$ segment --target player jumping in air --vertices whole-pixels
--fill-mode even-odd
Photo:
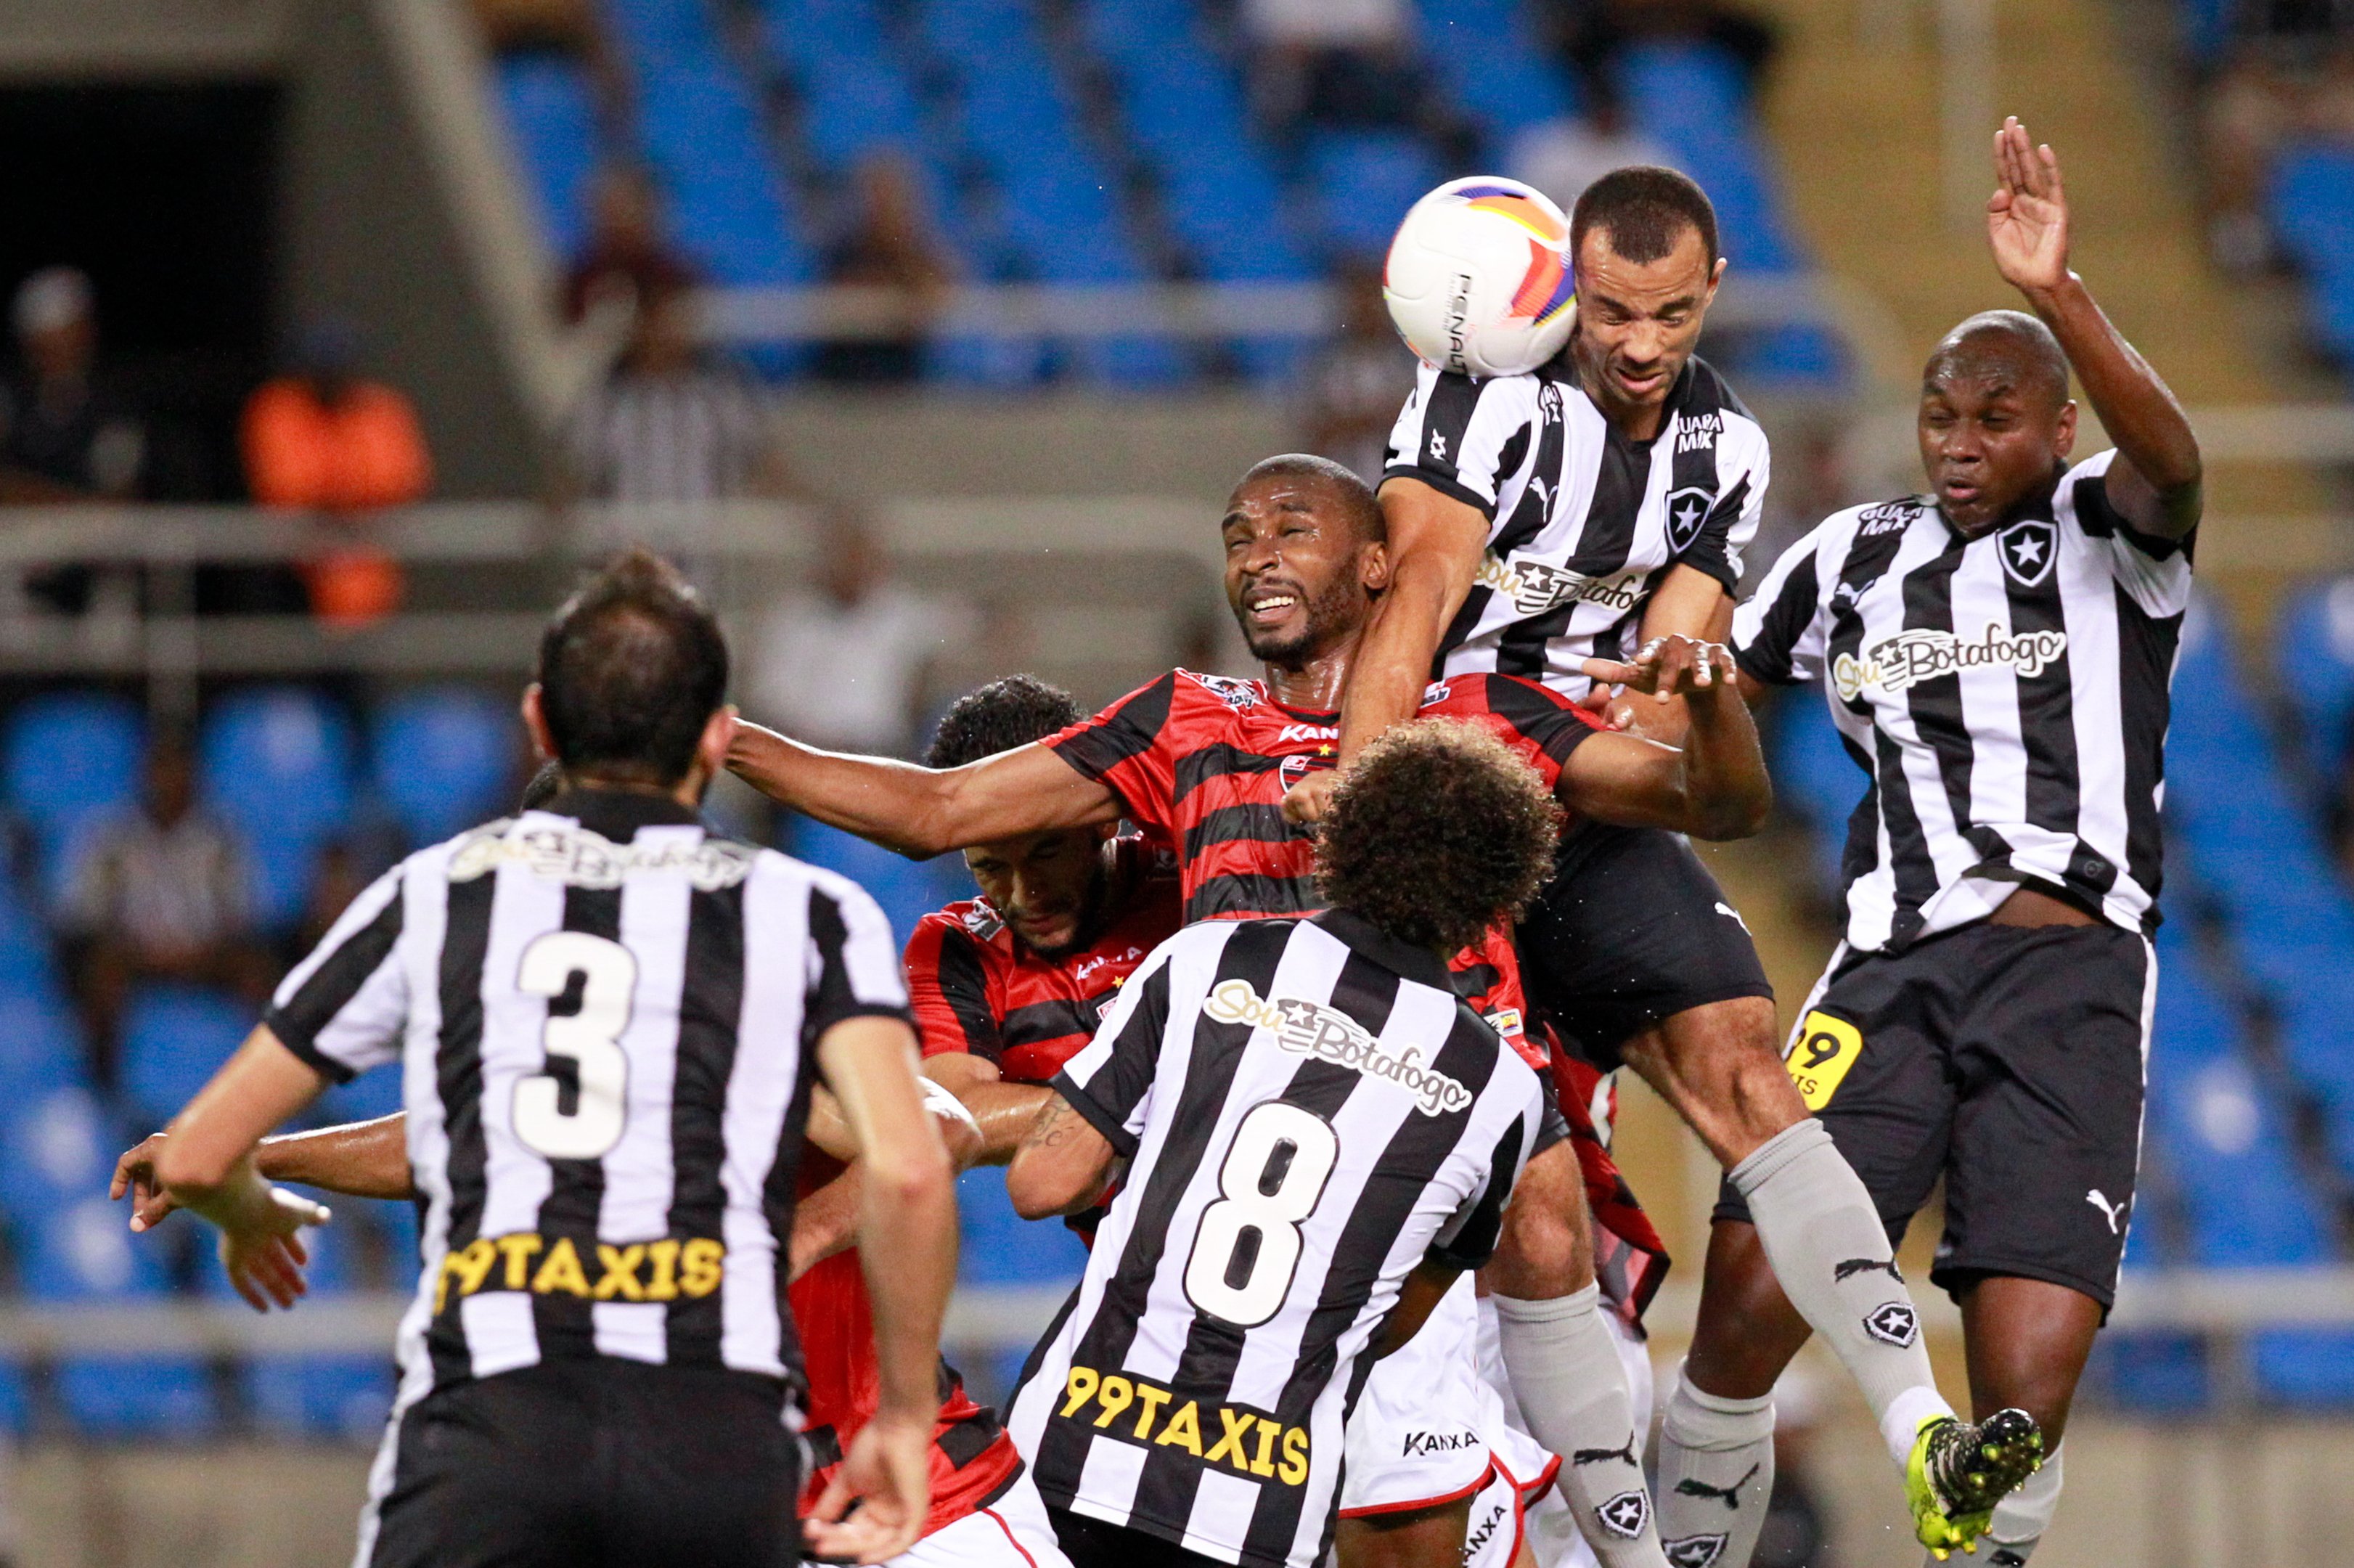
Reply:
[[[1228,602],[1267,676],[1250,682],[1174,671],[1059,736],[946,771],[817,751],[751,725],[740,726],[731,767],[773,799],[915,855],[1127,818],[1177,855],[1189,918],[1307,914],[1323,906],[1312,881],[1312,831],[1284,820],[1279,802],[1290,782],[1332,765],[1338,698],[1373,605],[1389,579],[1382,514],[1361,480],[1321,458],[1271,458],[1244,477],[1222,518]],[[1613,1332],[1600,1319],[1589,1215],[1575,1155],[1564,1150],[1532,1163],[1513,1229],[1486,1276],[1502,1319],[1503,1349],[1525,1414],[1546,1449],[1588,1461],[1564,1467],[1560,1487],[1606,1563],[1659,1561],[1648,1518],[1601,1517],[1599,1503],[1639,1488],[1633,1419]],[[1725,686],[1722,649],[1675,638],[1648,658],[1638,680],[1691,696],[1692,731],[1681,750],[1604,730],[1565,699],[1527,681],[1479,673],[1429,686],[1421,713],[1473,720],[1506,739],[1575,811],[1722,837],[1755,830],[1771,796],[1746,711]],[[1458,958],[1458,980],[1512,1036],[1522,1033],[1516,966],[1509,943],[1494,933]],[[1435,1516],[1432,1531],[1463,1541],[1460,1509]],[[1389,1375],[1444,1395],[1441,1382],[1405,1372]],[[1473,1334],[1450,1335],[1468,1360]],[[1469,1290],[1455,1308],[1469,1323]],[[1418,1489],[1399,1501],[1441,1497]]]
[[[1548,871],[1558,811],[1540,780],[1495,736],[1459,722],[1413,726],[1370,754],[1340,794],[1316,856],[1331,908],[1311,917],[1201,922],[1162,944],[1130,980],[1096,1039],[1055,1076],[1055,1096],[1013,1159],[1007,1187],[1018,1209],[1034,1215],[1079,1211],[1098,1202],[1117,1160],[1124,1170],[1077,1290],[1034,1357],[1010,1419],[1078,1568],[1314,1568],[1330,1552],[1340,1505],[1344,1424],[1372,1360],[1409,1340],[1459,1273],[1485,1262],[1506,1226],[1522,1166],[1566,1137],[1536,1070],[1456,994],[1446,959],[1522,906]],[[1629,1489],[1603,1506],[1638,1516],[1643,1494]]]
[[[1961,1303],[1974,1403],[2028,1411],[2053,1448],[2042,1469],[1991,1510],[1992,1562],[2023,1563],[2052,1518],[2060,1489],[2059,1449],[2076,1382],[2113,1298],[2136,1175],[2162,853],[2158,790],[2171,669],[2190,595],[2202,463],[2191,429],[2162,379],[2115,331],[2069,265],[2070,213],[2056,157],[2011,120],[1998,135],[1988,230],[1995,266],[2034,312],[1993,311],[1965,320],[1936,346],[1924,371],[1917,433],[1932,493],[1835,514],[1784,556],[1735,621],[1743,686],[1815,684],[1873,787],[1853,821],[1845,858],[1847,931],[1793,1039],[1788,1073],[1862,1181],[1893,1236],[1944,1177],[1946,1229],[1930,1278]],[[1770,1388],[1808,1330],[1783,1296],[1736,1191],[1720,1205],[1698,1330],[1667,1425],[1661,1481],[1733,1488],[1762,1500],[1772,1464]],[[1756,1523],[1670,1487],[1662,1504],[1669,1534],[1736,1531],[1723,1560],[1744,1562]],[[2072,366],[2115,448],[2069,467],[2078,413],[2069,395]],[[1988,1521],[1955,1517],[1958,1540]]]
[[[1575,699],[1621,679],[1626,649],[1650,650],[1661,637],[1721,637],[1770,473],[1765,434],[1720,376],[1693,352],[1723,270],[1714,211],[1700,186],[1671,170],[1636,167],[1607,174],[1581,195],[1571,217],[1579,311],[1571,342],[1555,360],[1530,374],[1476,380],[1424,367],[1395,427],[1380,495],[1392,536],[1393,582],[1375,612],[1341,704],[1341,761],[1394,724],[1413,717],[1423,683],[1489,670],[1527,676]],[[1781,1070],[1772,992],[1744,925],[1687,843],[1655,827],[1603,819],[1564,832],[1556,874],[1516,933],[1530,997],[1602,1069],[1630,1064],[1693,1128],[1747,1200],[1763,1246],[1796,1308],[1838,1354],[1866,1396],[1907,1486],[1924,1541],[1948,1535],[1926,1467],[1978,1444],[1942,1397],[1869,1194]],[[1688,718],[1678,703],[1634,702],[1620,709],[1639,733],[1681,745]],[[1295,789],[1287,809],[1312,821],[1328,781],[1310,779]]]

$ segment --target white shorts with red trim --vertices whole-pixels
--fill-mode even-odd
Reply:
[[[887,1568],[1073,1568],[1058,1544],[1043,1500],[1025,1469],[989,1505],[933,1530],[905,1552],[888,1561]]]
[[[1480,1376],[1478,1356],[1479,1308],[1472,1280],[1467,1274],[1447,1293],[1412,1342],[1374,1365],[1348,1425],[1341,1517],[1360,1517],[1433,1507],[1470,1497],[1495,1484],[1500,1457],[1511,1475],[1533,1475],[1543,1465],[1515,1445],[1500,1403]]]
[[[1473,1498],[1463,1558],[1464,1568],[1510,1568],[1519,1552],[1532,1509],[1551,1493],[1561,1460],[1540,1446],[1533,1438],[1501,1422],[1491,1433],[1492,1479]]]

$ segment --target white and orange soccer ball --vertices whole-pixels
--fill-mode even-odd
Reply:
[[[1424,361],[1441,369],[1481,377],[1531,372],[1553,357],[1568,340],[1575,320],[1575,288],[1567,219],[1557,206],[1532,186],[1502,176],[1475,175],[1444,184],[1419,199],[1405,217],[1391,244],[1384,270],[1384,296],[1394,323],[1409,347]]]

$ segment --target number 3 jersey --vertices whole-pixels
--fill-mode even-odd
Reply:
[[[859,1014],[907,1016],[903,971],[885,920],[854,884],[766,850],[708,836],[689,810],[666,798],[581,789],[414,854],[360,895],[278,992],[266,1022],[290,1049],[333,1079],[398,1060],[404,1075],[409,1160],[424,1209],[419,1291],[399,1330],[403,1407],[431,1388],[561,1358],[601,1357],[729,1368],[799,1383],[800,1355],[786,1299],[786,1254],[816,1040],[832,1024]]]
[[[1125,1182],[1099,1227],[1084,1279],[1038,1351],[1015,1401],[1010,1426],[1047,1502],[1248,1568],[1309,1568],[1325,1554],[1337,1512],[1346,1418],[1373,1365],[1372,1345],[1408,1273],[1428,1256],[1473,1269],[1493,1251],[1503,1206],[1526,1159],[1565,1136],[1532,1067],[1457,996],[1438,958],[1398,944],[1348,910],[1304,919],[1214,921],[1192,926],[1159,947],[1126,987],[1096,1039],[1067,1064],[1055,1086],[1128,1162]]]

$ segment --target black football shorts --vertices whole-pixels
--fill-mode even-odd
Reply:
[[[1951,1294],[1990,1274],[2052,1281],[2111,1306],[2136,1186],[2153,956],[2142,937],[2110,926],[2019,927],[1978,924],[1925,939],[1899,955],[1839,953],[1808,1002],[1786,1057],[1795,1082],[1870,1192],[1893,1244],[1943,1176],[1946,1222],[1930,1278]],[[1715,1217],[1746,1222],[1746,1207],[1727,1184]]]
[[[1624,1041],[1677,1013],[1718,1001],[1773,993],[1746,927],[1685,839],[1663,830],[1628,828],[1588,822],[1564,834],[1553,875],[1515,934],[1530,1000],[1558,1029],[1570,1047],[1604,1072],[1618,1067]]]
[[[796,1510],[801,1473],[801,1439],[783,1424],[784,1385],[777,1380],[715,1368],[650,1365],[610,1357],[551,1361],[436,1390],[405,1413],[391,1436],[389,1489],[363,1515],[363,1549],[368,1568],[581,1568],[661,1563],[681,1568],[790,1568],[801,1559]]]

